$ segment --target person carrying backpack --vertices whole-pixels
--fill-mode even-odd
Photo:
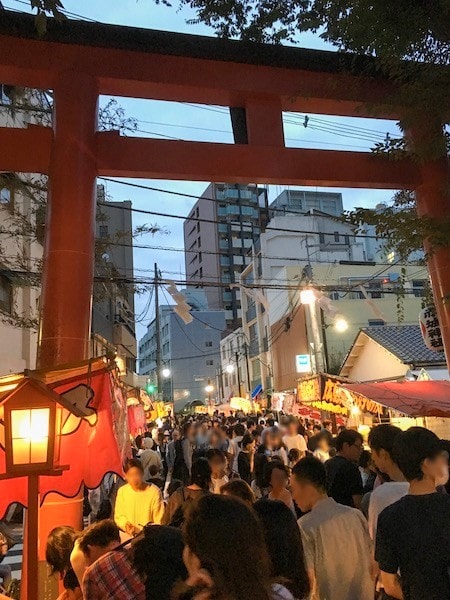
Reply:
[[[199,458],[193,462],[190,476],[189,485],[178,488],[170,497],[166,507],[162,523],[164,525],[169,525],[175,527],[180,527],[184,522],[187,511],[190,505],[193,501],[202,496],[210,493],[211,481],[211,468],[206,458]]]

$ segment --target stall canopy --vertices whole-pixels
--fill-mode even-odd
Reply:
[[[363,396],[372,401],[412,417],[450,417],[450,381],[404,381],[399,382],[353,383],[341,383],[340,386],[356,394]]]

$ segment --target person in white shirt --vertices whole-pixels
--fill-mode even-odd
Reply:
[[[382,424],[375,427],[370,431],[368,440],[372,453],[372,459],[375,465],[380,472],[387,475],[391,480],[375,488],[370,495],[368,514],[369,532],[374,541],[376,538],[376,533],[378,518],[381,512],[386,508],[399,500],[409,492],[409,484],[392,457],[393,448],[395,440],[402,432],[401,429],[390,424]]]
[[[316,448],[313,453],[315,457],[319,459],[323,463],[330,459],[330,447],[328,442],[328,438],[324,433],[319,433],[317,437],[317,444]]]
[[[228,483],[229,479],[226,474],[227,462],[225,454],[222,450],[216,448],[212,448],[207,451],[205,456],[209,463],[211,470],[211,485],[210,489],[211,493],[220,494],[222,486]]]
[[[124,470],[127,484],[119,488],[117,495],[114,515],[114,519],[119,528],[131,536],[133,536],[140,532],[147,523],[161,524],[164,513],[164,504],[161,492],[155,485],[145,483],[143,479],[144,474],[142,466],[139,460],[134,459],[127,461]]]
[[[155,450],[155,444],[152,438],[143,438],[143,447],[144,449],[140,456],[140,460],[144,471],[144,480],[147,481],[151,478],[150,467],[153,465],[157,467],[159,475],[163,473],[163,468],[161,454]]]
[[[282,439],[284,444],[286,447],[288,452],[292,449],[297,449],[301,453],[301,457],[305,456],[307,451],[307,444],[305,438],[298,431],[299,426],[297,421],[293,416],[289,421],[287,425],[286,432]]]
[[[233,438],[230,443],[228,451],[232,456],[231,463],[231,468],[232,472],[238,474],[238,456],[241,449],[241,444],[243,437],[245,433],[245,425],[239,423],[234,426],[233,431]]]
[[[311,600],[368,600],[374,597],[373,547],[369,534],[366,520],[360,510],[339,504],[332,498],[327,496],[327,477],[324,465],[316,457],[308,456],[295,465],[292,473],[291,484],[294,499],[301,510],[308,513],[299,519],[298,523],[302,537],[305,560],[312,587]]]

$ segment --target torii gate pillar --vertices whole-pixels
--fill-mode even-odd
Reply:
[[[89,75],[68,71],[59,74],[54,87],[54,136],[52,144],[49,174],[49,194],[47,212],[41,304],[41,323],[38,354],[38,366],[42,368],[76,362],[89,358],[90,323],[94,267],[96,194],[96,137],[98,106],[98,88],[96,80]],[[48,534],[56,525],[70,525],[77,530],[82,529],[82,512],[83,490],[74,498],[66,498],[58,494],[49,494],[39,512],[39,561],[45,562],[45,547]],[[43,597],[42,590],[30,590],[22,589],[22,598]]]

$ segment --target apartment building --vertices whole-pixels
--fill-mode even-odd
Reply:
[[[214,310],[225,310],[227,329],[231,331],[241,324],[241,304],[239,291],[232,285],[238,283],[240,274],[249,262],[248,253],[267,223],[268,215],[267,190],[254,185],[211,183],[198,200],[184,223],[184,238],[186,273],[187,281],[206,292],[209,307]]]

